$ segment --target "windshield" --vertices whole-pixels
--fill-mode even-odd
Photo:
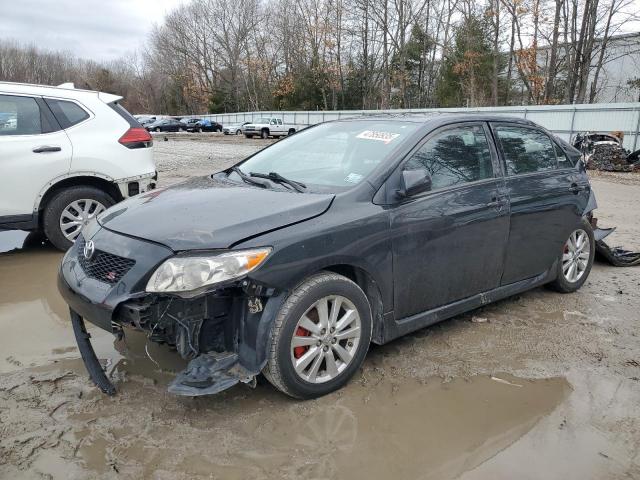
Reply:
[[[266,124],[270,123],[271,119],[272,118],[266,117],[261,117],[263,118],[259,118],[253,122],[255,123],[262,124]]]
[[[258,153],[240,165],[240,169],[246,174],[256,173],[267,174],[274,172],[294,181],[309,185],[342,189],[350,187],[363,181],[397,145],[418,128],[417,123],[379,120],[328,123],[304,130]]]

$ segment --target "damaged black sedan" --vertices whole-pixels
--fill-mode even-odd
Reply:
[[[296,398],[314,398],[344,386],[361,365],[371,342],[382,344],[407,333],[480,306],[546,283],[562,293],[576,291],[589,275],[599,234],[592,217],[595,201],[578,151],[530,121],[493,116],[439,115],[359,118],[313,126],[270,146],[225,171],[134,197],[105,211],[85,229],[61,262],[58,287],[70,306],[72,321],[82,356],[94,381],[107,393],[115,391],[96,359],[83,324],[83,318],[119,336],[129,328],[146,331],[150,340],[165,344],[190,362],[169,387],[170,392],[192,396],[216,393],[240,382],[252,384],[261,372],[276,388]]]

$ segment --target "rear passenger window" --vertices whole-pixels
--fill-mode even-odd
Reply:
[[[490,151],[483,127],[479,125],[471,125],[452,128],[437,134],[426,142],[405,164],[404,170],[425,169],[431,177],[432,183],[432,190],[444,188],[458,184],[476,181],[494,177]]]
[[[65,129],[77,124],[89,118],[89,114],[82,108],[74,102],[51,99],[45,99],[45,100],[62,128]]]
[[[554,145],[546,134],[535,129],[512,126],[496,126],[495,130],[504,156],[508,175],[515,175],[556,169],[558,164],[556,150]]]
[[[38,104],[34,98],[28,97],[4,95],[0,95],[0,136],[19,135],[30,135],[42,133],[42,128],[41,113]]]

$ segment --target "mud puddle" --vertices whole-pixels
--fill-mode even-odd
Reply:
[[[57,271],[62,254],[36,234],[19,231],[0,232],[0,331],[2,335],[0,353],[0,374],[26,367],[43,365],[67,358],[77,358],[78,354],[69,319],[68,307],[58,293],[56,283]],[[115,349],[112,335],[97,328],[89,327],[98,356],[116,362],[122,358],[121,354]]]
[[[528,380],[505,375],[481,376],[444,383],[436,377],[425,383],[408,380],[396,383],[384,381],[374,386],[351,385],[347,390],[315,401],[302,403],[289,401],[265,385],[249,393],[246,387],[239,387],[225,395],[185,402],[174,398],[141,429],[137,418],[128,423],[108,404],[99,410],[71,415],[70,422],[84,425],[73,432],[79,446],[76,456],[82,466],[97,475],[117,472],[145,478],[162,478],[161,472],[187,478],[306,478],[435,479],[454,478],[477,467],[515,443],[567,398],[572,389],[563,378]],[[142,415],[147,418],[148,410],[142,407]]]

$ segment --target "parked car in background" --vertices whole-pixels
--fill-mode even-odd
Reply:
[[[180,120],[180,121],[182,125],[182,129],[189,132],[194,132],[197,128],[197,124],[202,120],[198,118],[184,118]]]
[[[159,132],[178,132],[184,126],[181,122],[172,118],[165,118],[154,121],[156,122],[149,123],[144,126],[148,131]]]
[[[139,116],[139,118],[136,118],[140,124],[144,126],[151,123],[155,122],[158,119],[154,116]]]
[[[251,138],[254,136],[259,136],[264,139],[271,137],[275,137],[276,138],[287,135],[291,135],[301,129],[299,125],[284,123],[282,119],[277,117],[261,117],[245,125],[242,130],[246,137],[247,138]]]
[[[200,132],[222,132],[223,127],[220,123],[206,119],[201,119],[195,126],[193,131]]]
[[[70,307],[75,332],[83,332],[82,317],[119,336],[128,328],[147,330],[150,339],[170,346],[191,363],[170,385],[169,391],[189,397],[219,392],[239,382],[252,383],[261,371],[278,390],[297,398],[314,398],[342,387],[359,370],[371,342],[381,344],[458,314],[545,284],[564,294],[578,290],[588,278],[595,254],[593,213],[596,203],[579,152],[529,120],[494,115],[454,115],[356,118],[320,124],[272,145],[226,170],[129,200],[90,223],[76,247],[67,253],[60,268],[59,289]],[[94,355],[86,354],[87,368],[105,392],[114,392]],[[91,243],[99,259],[112,259],[105,268],[94,269],[83,248]],[[76,336],[81,351],[91,351],[85,335]]]
[[[245,122],[241,123],[237,123],[224,126],[223,130],[221,131],[226,135],[240,135],[243,133],[243,129],[245,126],[250,124],[252,122]]]
[[[152,154],[152,140],[149,134],[119,103],[122,97],[108,93],[57,87],[0,82],[0,116],[7,119],[0,127],[0,229],[42,230],[56,248],[65,250],[73,244],[82,227],[107,208],[124,199],[155,188],[157,176]]]

